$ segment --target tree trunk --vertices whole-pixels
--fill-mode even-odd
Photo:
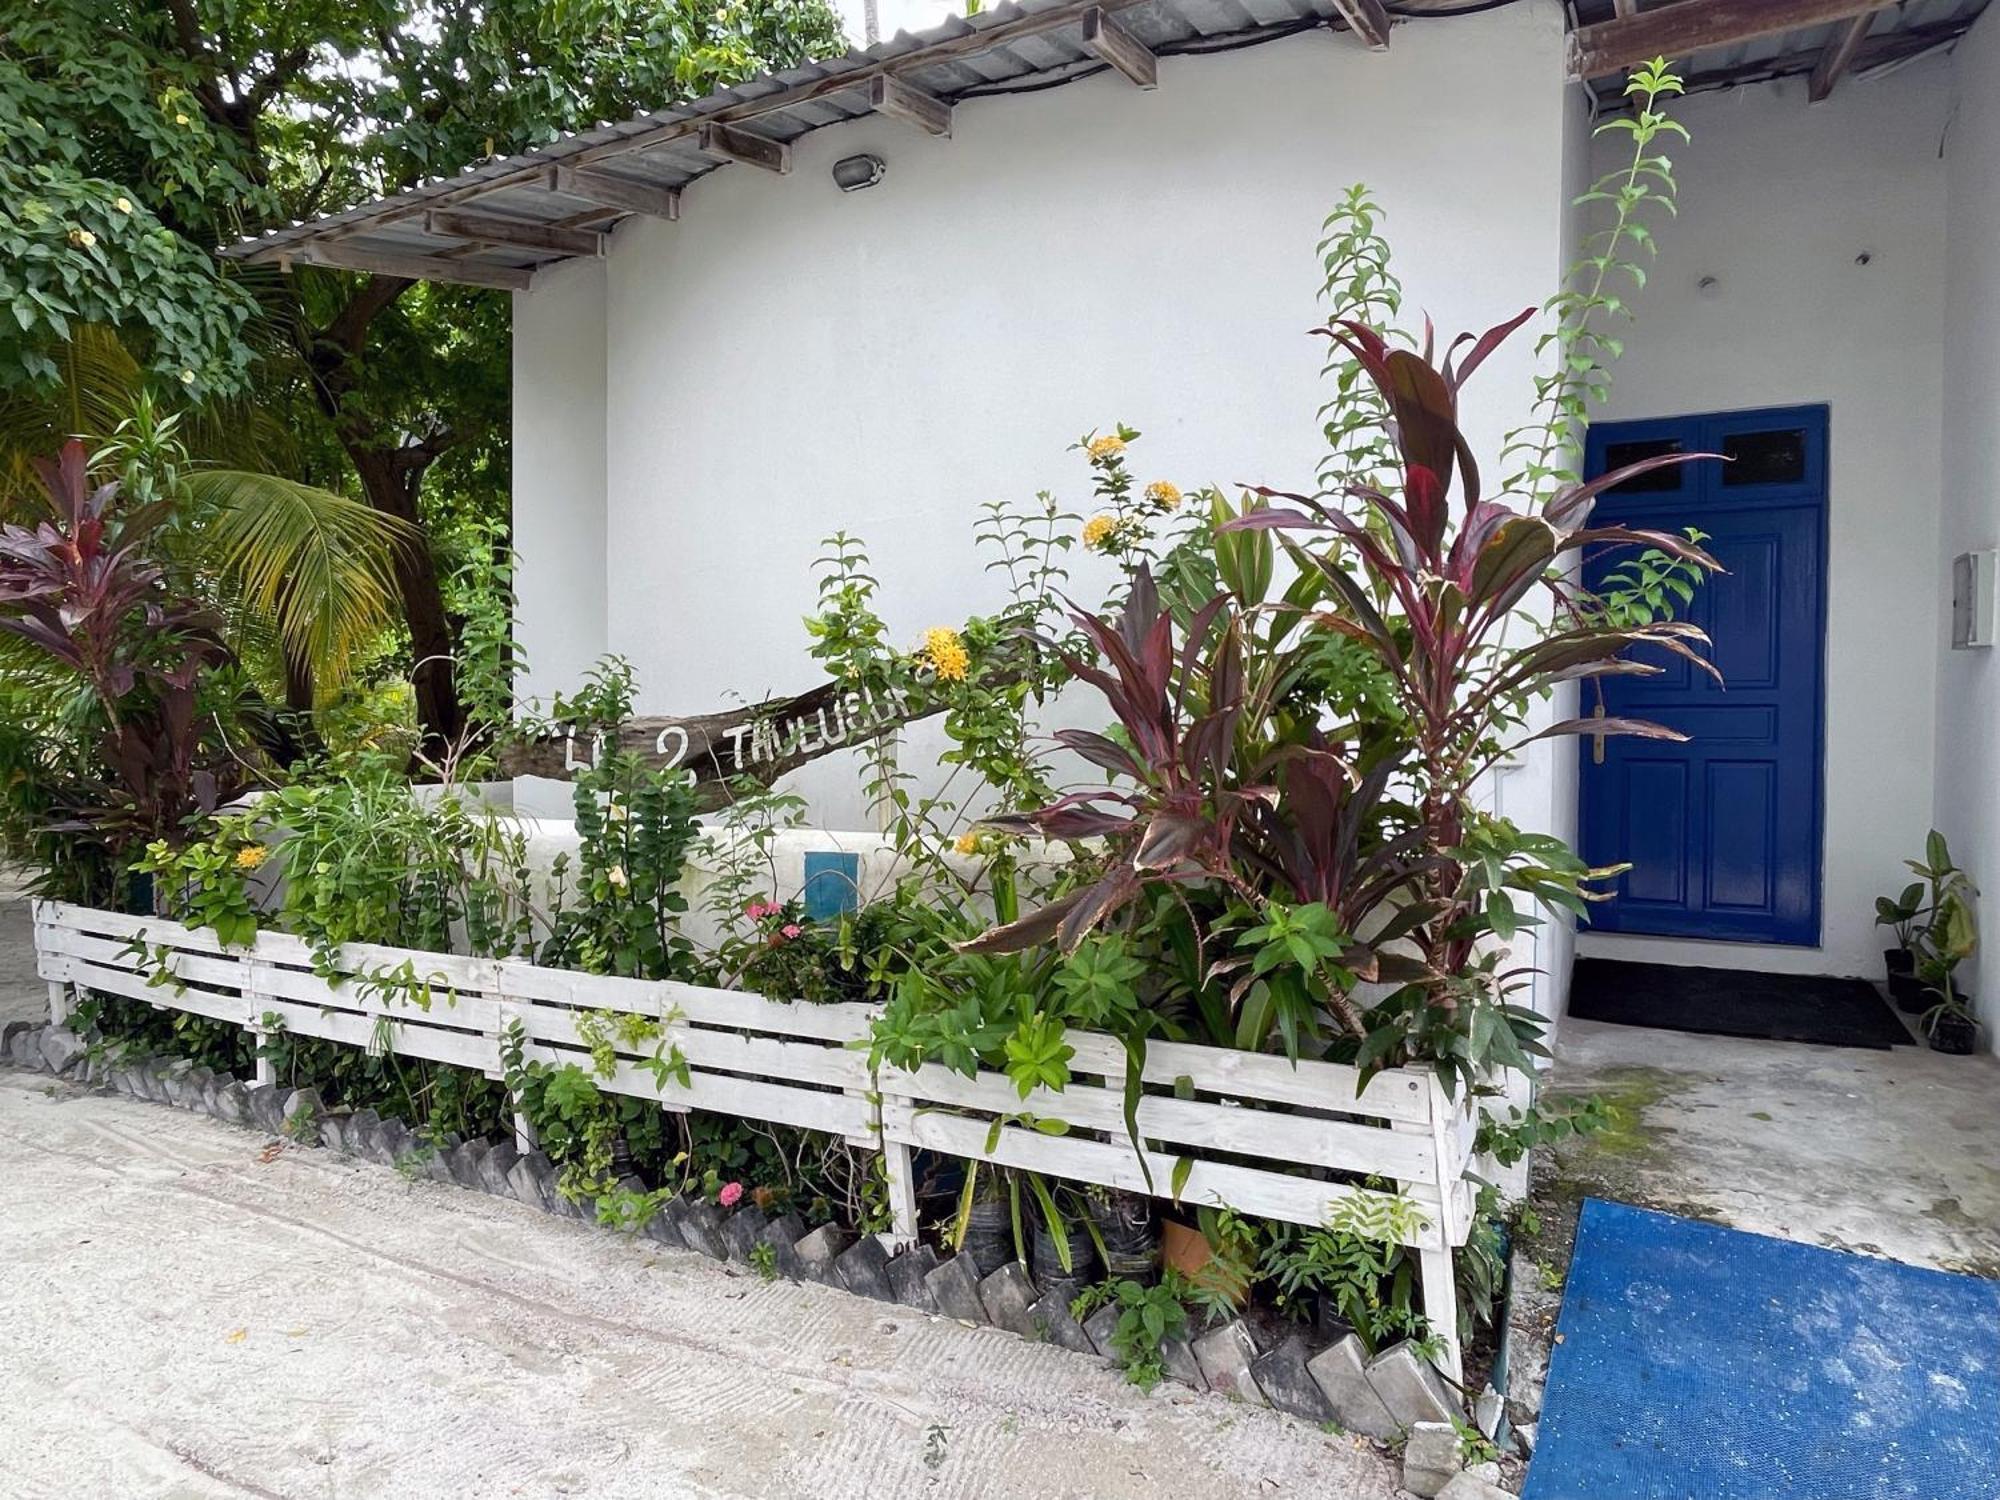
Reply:
[[[395,578],[411,640],[414,688],[422,754],[435,760],[462,743],[467,726],[465,712],[457,692],[454,672],[459,632],[445,605],[434,562],[419,522],[416,495],[427,463],[411,463],[399,452],[349,450],[367,500],[376,510],[398,517],[418,532],[415,544],[397,549],[394,558]]]

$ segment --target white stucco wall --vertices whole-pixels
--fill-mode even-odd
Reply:
[[[1882,944],[1873,925],[1874,896],[1900,884],[1902,858],[1920,848],[1932,814],[1933,709],[1937,671],[1940,404],[1944,282],[1945,167],[1939,158],[1949,61],[1936,58],[1876,81],[1847,80],[1825,104],[1808,106],[1803,78],[1684,100],[1675,109],[1694,139],[1671,150],[1681,189],[1681,216],[1659,226],[1660,243],[1606,416],[1623,419],[1826,401],[1831,407],[1823,947],[1815,950],[1584,933],[1582,954],[1802,972],[1877,975]],[[1990,178],[1996,156],[1989,122],[1986,150],[1966,154]],[[1963,741],[1938,745],[1941,760],[1972,750]],[[1614,139],[1598,147],[1600,170],[1621,150]]]
[[[1941,580],[1957,552],[2000,547],[2000,12],[1988,11],[1956,50],[1951,119],[1943,141],[1948,197],[1942,444],[1944,506],[1935,571]],[[1992,650],[1949,651],[1948,596],[1941,596],[1937,620],[1936,823],[1950,838],[1955,856],[1987,894],[1981,909],[1987,931],[1970,985],[1980,1002],[1986,1047],[1994,1048],[2000,1027],[2000,931],[1994,930],[2000,879],[2000,786],[1995,786],[2000,743],[2000,664]]]
[[[945,141],[876,117],[802,139],[788,178],[732,166],[691,188],[679,223],[631,222],[617,232],[608,259],[607,504],[601,570],[605,645],[635,662],[645,710],[696,712],[815,681],[799,619],[813,608],[819,538],[843,527],[868,541],[885,615],[901,642],[999,602],[971,539],[981,501],[1051,489],[1078,510],[1088,501],[1083,465],[1064,448],[1086,429],[1125,420],[1146,434],[1134,451],[1141,480],[1309,485],[1320,450],[1315,245],[1325,213],[1348,183],[1369,181],[1385,206],[1411,300],[1447,331],[1490,325],[1548,294],[1559,259],[1562,109],[1560,10],[1538,0],[1484,16],[1403,26],[1385,57],[1321,31],[1226,55],[1163,60],[1159,89],[1141,92],[1112,74],[1037,95],[964,102]],[[542,692],[577,658],[547,611],[592,610],[577,539],[524,564],[523,630]],[[1531,341],[1525,334],[1477,377],[1467,410],[1476,449],[1490,455],[1527,405]],[[830,827],[865,826],[858,780],[836,757],[799,778]],[[524,469],[516,480],[525,554],[562,530],[547,514],[589,505],[584,495],[535,489]],[[827,177],[833,160],[862,150],[888,161],[881,185],[843,197]],[[537,370],[522,404],[589,405],[566,375]],[[522,366],[548,357],[532,340],[563,337],[561,313],[522,327]],[[906,739],[905,764],[929,765],[942,744],[935,726],[918,726]],[[1082,565],[1077,595],[1095,598],[1104,579]],[[520,304],[530,318],[545,294],[541,282]]]
[[[603,262],[577,260],[539,273],[532,292],[514,294],[513,393],[513,538],[518,557],[516,642],[529,668],[516,687],[522,699],[577,687],[583,672],[607,650],[604,578],[606,551],[606,277]]]

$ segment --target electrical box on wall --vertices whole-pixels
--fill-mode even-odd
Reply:
[[[1996,595],[1995,564],[2000,555],[1991,549],[1960,554],[1954,559],[1952,583],[1952,645],[1954,649],[1991,648],[2000,632],[2000,618],[1996,618]]]

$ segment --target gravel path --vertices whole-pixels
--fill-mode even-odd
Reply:
[[[911,1497],[1311,1497],[1315,1500],[1392,1500],[1392,1465],[1364,1446],[1270,1412],[1166,1387],[1146,1398],[1094,1361],[816,1287],[771,1284],[710,1262],[316,1150],[267,1148],[266,1138],[197,1117],[0,1068],[0,1435],[0,1490],[13,1497],[244,1497],[333,1500],[571,1496],[854,1500]]]

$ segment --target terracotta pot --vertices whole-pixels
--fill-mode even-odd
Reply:
[[[1180,1272],[1194,1285],[1213,1288],[1240,1306],[1245,1301],[1248,1289],[1238,1277],[1231,1276],[1215,1258],[1206,1238],[1198,1229],[1167,1219],[1162,1225],[1162,1252],[1165,1265]]]

